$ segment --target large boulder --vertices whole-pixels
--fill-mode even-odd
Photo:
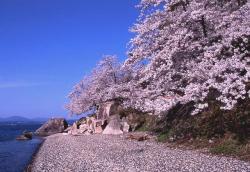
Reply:
[[[53,134],[60,133],[64,132],[64,131],[68,126],[68,125],[67,121],[63,118],[52,118],[43,125],[37,130],[36,130],[35,134],[41,136],[48,136]]]
[[[120,108],[119,102],[115,101],[109,101],[107,102],[103,102],[105,103],[100,104],[96,115],[96,119],[99,120],[105,120],[109,118],[111,116],[117,114],[119,114],[119,111],[121,107]]]
[[[123,134],[121,123],[121,119],[120,119],[119,115],[114,115],[109,117],[109,122],[105,129],[104,128],[103,134],[109,134],[114,135]]]
[[[70,129],[69,134],[76,135],[80,134],[79,133],[76,122],[75,122],[71,128],[71,131]]]

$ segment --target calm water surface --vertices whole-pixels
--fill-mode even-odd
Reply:
[[[23,123],[17,122],[7,122],[1,123],[0,121],[0,172],[22,172],[25,168],[32,158],[32,156],[39,146],[42,141],[40,138],[33,138],[32,140],[26,141],[16,141],[15,139],[19,134],[20,136],[24,130],[35,132],[34,131],[37,129],[42,125],[42,123],[36,122]]]

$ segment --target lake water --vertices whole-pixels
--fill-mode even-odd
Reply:
[[[32,159],[32,156],[39,146],[42,141],[40,138],[33,138],[32,140],[26,141],[16,141],[15,138],[23,133],[24,130],[33,132],[37,129],[42,125],[42,123],[36,122],[29,123],[7,122],[1,123],[0,121],[0,172],[22,172]]]

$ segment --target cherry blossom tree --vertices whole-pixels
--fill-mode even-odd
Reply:
[[[113,98],[114,94],[113,90],[112,90],[119,81],[119,76],[118,72],[120,67],[120,64],[119,64],[116,56],[105,56],[97,65],[93,70],[90,75],[84,77],[84,79],[79,82],[73,89],[69,96],[70,102],[67,106],[67,110],[68,109],[74,114],[81,114],[90,110],[92,110],[96,108],[99,103]]]
[[[228,110],[232,109],[239,99],[245,99],[250,93],[246,88],[246,83],[249,83],[250,71],[250,4],[249,0],[142,0],[138,6],[141,12],[136,24],[132,27],[131,31],[135,33],[135,37],[131,41],[127,60],[121,65],[115,56],[107,56],[100,62],[90,75],[84,78],[80,83],[76,85],[72,92],[69,96],[70,102],[67,107],[73,114],[79,114],[95,108],[101,103],[109,100],[120,99],[124,107],[134,108],[146,112],[157,114],[167,111],[178,103],[185,104],[191,102],[195,103],[195,109],[192,114],[197,114],[205,108],[209,106],[206,100],[212,89],[219,93],[214,95],[214,99],[220,102],[222,109]]]
[[[125,68],[121,68],[121,65],[118,60],[116,56],[105,56],[97,65],[92,71],[90,75],[85,76],[83,80],[80,81],[73,89],[69,96],[70,101],[66,107],[72,114],[81,114],[89,111],[94,110],[102,103],[107,101],[116,99],[121,101],[126,99],[126,100],[130,98],[130,93],[129,95],[130,90],[127,85],[132,78],[132,74],[131,70]]]
[[[169,109],[178,103],[186,103],[192,101],[196,103],[196,109],[193,113],[194,115],[209,105],[204,101],[211,89],[216,89],[220,94],[215,98],[222,103],[221,109],[230,109],[236,104],[238,99],[243,99],[247,96],[245,83],[249,81],[250,33],[250,2],[246,0],[142,0],[139,6],[141,10],[141,14],[137,22],[131,30],[137,34],[131,41],[131,48],[129,52],[129,56],[125,63],[125,66],[133,66],[143,61],[149,62],[141,72],[141,77],[137,84],[141,89],[140,93],[144,96],[137,95],[135,107],[145,111],[152,111],[158,114]]]

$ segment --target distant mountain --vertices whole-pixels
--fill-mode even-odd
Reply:
[[[32,120],[29,119],[24,117],[18,116],[10,116],[12,117],[0,118],[1,123],[2,122],[28,122]]]
[[[0,122],[44,122],[48,120],[48,118],[36,117],[38,118],[27,118],[20,116],[10,116],[12,117],[0,118]]]

